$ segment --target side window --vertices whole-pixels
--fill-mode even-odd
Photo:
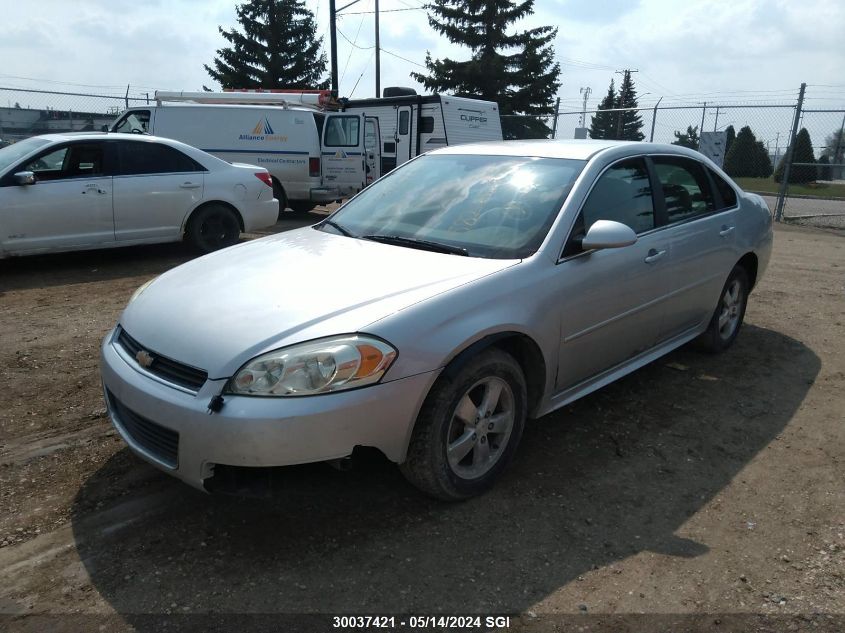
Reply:
[[[409,133],[409,127],[410,113],[406,110],[401,110],[399,116],[398,135],[405,135]]]
[[[143,110],[139,111],[132,111],[128,113],[116,123],[113,129],[114,132],[125,133],[148,133],[151,114],[149,110]]]
[[[703,166],[695,160],[679,157],[658,157],[653,158],[656,173],[663,191],[666,207],[668,223],[670,224],[715,211],[715,206],[713,197]]]
[[[711,170],[708,170],[712,179],[715,184],[716,188],[719,192],[722,202],[721,209],[728,209],[737,206],[737,197],[734,189],[720,176]]]
[[[652,229],[656,226],[651,186],[645,162],[643,158],[632,158],[615,163],[599,177],[583,206],[562,255],[567,257],[581,252],[580,242],[594,222],[598,220],[609,220],[619,222],[630,227],[638,234]]]
[[[325,141],[324,145],[334,147],[356,147],[359,143],[359,127],[360,119],[356,116],[333,116],[328,118],[326,122]]]
[[[645,163],[642,158],[624,160],[613,165],[600,176],[584,205],[582,212],[585,233],[595,221],[600,219],[616,221],[631,227],[637,234],[653,229],[655,224],[651,187]]]
[[[104,175],[104,148],[102,143],[78,143],[44,153],[26,165],[24,170],[34,172],[39,180],[53,180],[99,176]]]
[[[156,143],[139,141],[135,142],[128,141],[120,143],[120,175],[134,175],[172,173],[199,171],[205,171],[203,167],[186,155],[176,149]]]
[[[423,116],[420,120],[420,133],[432,133],[434,130],[434,117],[430,116]]]

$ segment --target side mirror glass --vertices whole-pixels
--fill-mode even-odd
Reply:
[[[35,174],[31,171],[22,171],[14,174],[15,182],[19,185],[33,185],[37,183],[37,178]]]
[[[598,220],[592,224],[582,241],[582,250],[594,250],[625,247],[634,244],[637,240],[636,234],[629,226],[615,221],[605,220]]]

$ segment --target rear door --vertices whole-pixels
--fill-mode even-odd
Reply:
[[[396,167],[411,159],[414,155],[412,149],[412,134],[414,134],[412,116],[413,111],[411,106],[399,106],[397,110],[396,141]]]
[[[104,141],[77,141],[51,147],[15,169],[3,180],[0,210],[0,225],[4,228],[1,237],[4,251],[17,253],[70,249],[114,242],[114,227],[112,213],[112,144]],[[10,174],[21,171],[32,171],[38,180],[34,185],[17,185]]]
[[[338,190],[341,196],[351,195],[362,189],[365,184],[364,136],[362,115],[343,113],[327,115],[323,126],[322,147],[322,165],[324,186]]]
[[[365,116],[365,132],[364,139],[366,162],[366,184],[368,185],[381,176],[381,137],[378,117]]]
[[[652,162],[665,205],[666,223],[665,231],[672,241],[672,257],[669,263],[670,277],[670,295],[667,301],[665,319],[659,336],[659,340],[668,340],[700,325],[711,317],[726,279],[738,258],[735,252],[735,231],[736,195],[725,204],[713,188],[705,166],[692,158],[677,156],[653,156]]]
[[[195,161],[175,148],[160,143],[138,139],[118,142],[119,154],[119,166],[114,179],[114,214],[115,236],[118,241],[150,239],[178,239],[185,215],[202,200],[205,169]]]

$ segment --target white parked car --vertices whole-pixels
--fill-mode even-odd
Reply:
[[[177,141],[133,134],[79,133],[36,136],[0,149],[0,257],[185,240],[204,253],[234,244],[242,231],[251,231],[275,224],[278,210],[268,172],[260,167],[229,163]]]

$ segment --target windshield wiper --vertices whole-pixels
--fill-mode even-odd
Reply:
[[[345,228],[332,220],[326,219],[319,224],[324,225],[328,225],[332,227],[338,231],[343,235],[349,237],[356,237],[355,235]]]
[[[469,255],[466,248],[429,241],[395,235],[383,235],[373,234],[361,236],[361,238],[377,242],[420,249],[435,252],[465,256]]]

